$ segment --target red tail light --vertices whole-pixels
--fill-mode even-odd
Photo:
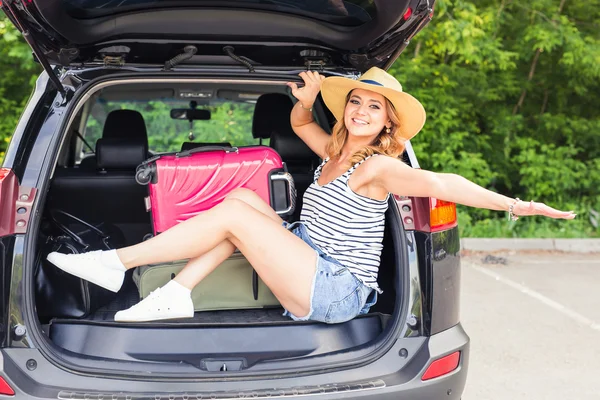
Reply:
[[[430,222],[431,232],[435,232],[445,230],[453,227],[457,225],[457,220],[456,207],[455,203],[445,201],[433,198],[430,198]]]
[[[18,179],[11,169],[4,168],[0,168],[0,237],[17,233],[25,233],[27,229],[32,206],[36,193],[36,188],[30,188],[20,187],[18,183]]]
[[[443,357],[431,363],[421,378],[423,381],[431,379],[442,376],[451,372],[457,368],[459,364],[460,358],[460,352],[456,352],[451,354]]]
[[[412,9],[410,7],[408,8],[407,9],[405,13],[404,12],[403,18],[405,21],[409,19],[411,17],[412,13]]]
[[[6,168],[0,168],[0,181],[1,183],[8,174],[9,174],[11,170]]]
[[[4,379],[5,378],[0,377],[0,395],[7,395],[12,396],[16,393],[14,391],[8,384]]]
[[[14,176],[11,170],[6,168],[0,168],[0,237],[14,233],[14,207],[18,190]]]
[[[27,229],[30,212],[36,193],[36,188],[25,188],[19,186],[17,178],[12,170],[5,168],[0,168],[0,237],[17,233],[25,233]]]

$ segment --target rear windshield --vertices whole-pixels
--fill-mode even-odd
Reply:
[[[375,15],[375,0],[237,0],[233,1],[197,0],[63,0],[68,13],[73,17],[82,19],[98,17],[118,13],[124,13],[129,11],[152,8],[152,7],[161,8],[191,7],[208,7],[248,9],[273,11],[310,17],[316,19],[341,25],[352,26],[361,25],[373,19]]]
[[[82,134],[91,148],[95,147],[95,143],[103,134],[103,129],[107,116],[111,111],[123,109],[138,111],[143,117],[147,132],[149,150],[153,153],[173,152],[180,151],[184,142],[221,143],[228,143],[233,146],[244,146],[262,144],[269,144],[267,139],[255,139],[252,134],[252,123],[255,104],[251,102],[223,101],[212,101],[208,104],[198,106],[197,109],[205,110],[210,112],[208,119],[193,121],[192,125],[188,120],[173,119],[170,111],[190,109],[189,102],[163,100],[143,101],[104,101],[99,98],[92,106],[86,118]],[[78,160],[92,153],[91,149],[84,146]]]

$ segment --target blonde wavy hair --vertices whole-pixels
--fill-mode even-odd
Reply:
[[[357,163],[374,154],[384,154],[396,158],[400,156],[405,149],[405,139],[396,135],[400,125],[400,119],[393,105],[385,96],[386,110],[391,124],[390,133],[386,132],[385,125],[382,130],[370,145],[368,145],[351,155],[348,167]],[[341,155],[342,149],[348,137],[348,131],[343,118],[337,122],[333,128],[331,138],[326,147],[326,154],[331,159],[337,158]],[[346,99],[346,105],[348,101],[352,92],[350,92]]]

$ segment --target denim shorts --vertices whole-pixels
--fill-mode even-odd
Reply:
[[[368,313],[371,306],[377,302],[377,291],[366,286],[338,261],[326,254],[313,243],[308,234],[306,227],[300,222],[289,223],[284,221],[283,226],[301,239],[315,250],[317,254],[316,272],[312,282],[310,311],[305,317],[298,317],[286,310],[283,315],[288,316],[297,321],[318,321],[328,323],[340,323],[350,320],[359,315]]]

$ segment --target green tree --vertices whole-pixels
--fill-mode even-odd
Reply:
[[[590,209],[600,209],[600,161],[599,111],[600,97],[600,1],[534,0],[526,3],[507,0],[481,0],[475,1],[437,0],[434,19],[390,69],[404,84],[406,90],[422,101],[428,113],[428,120],[422,133],[412,141],[423,168],[458,173],[486,187],[523,199],[535,199],[555,206],[579,211],[578,221],[572,222],[523,219],[513,226],[505,224],[500,213],[460,208],[463,235],[479,234],[513,236],[534,234],[537,223],[545,236],[564,236],[565,225],[578,232],[573,235],[598,235],[598,231],[589,221]]]
[[[33,61],[30,49],[20,34],[4,14],[0,11],[0,68],[1,72],[0,77],[0,160],[3,159],[5,151],[25,105],[32,91],[37,76],[43,69]]]

